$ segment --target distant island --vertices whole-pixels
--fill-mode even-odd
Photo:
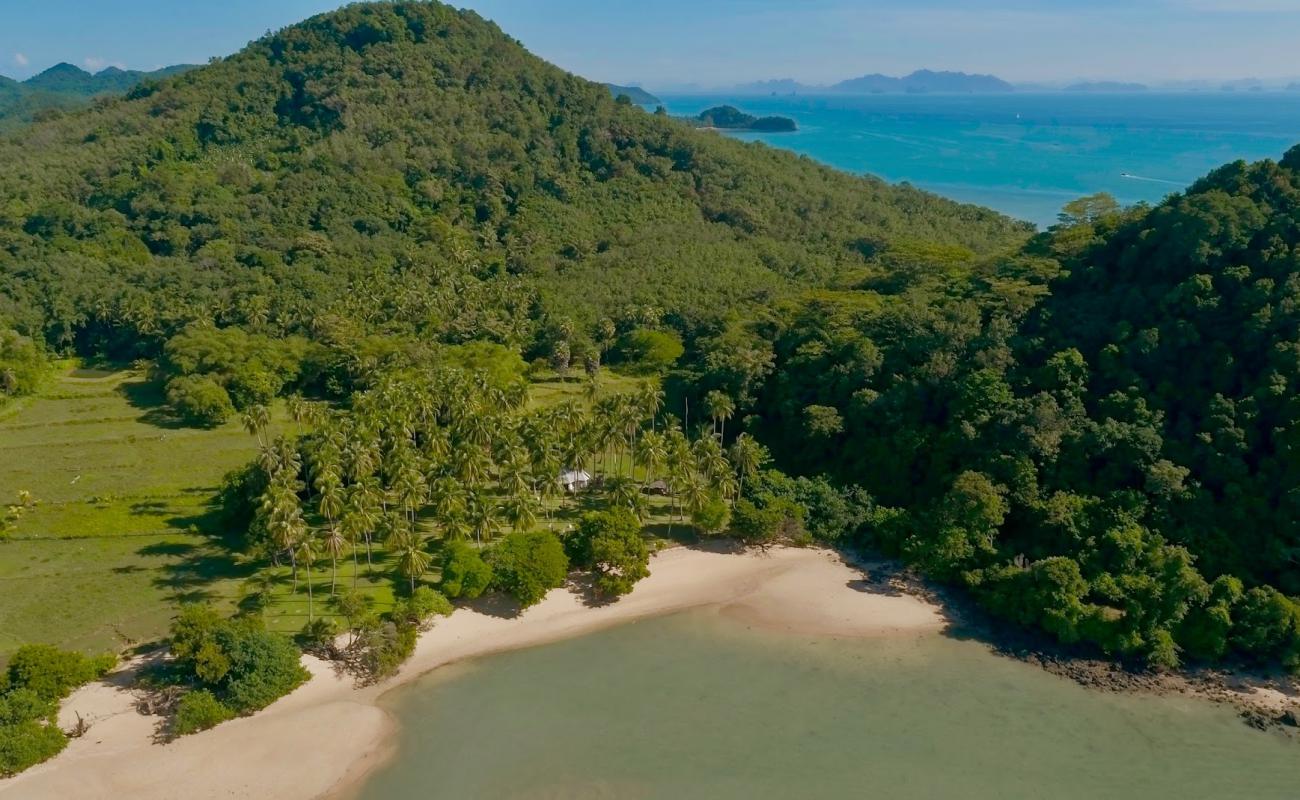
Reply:
[[[797,124],[793,119],[779,116],[756,117],[729,105],[722,105],[705,110],[691,121],[701,127],[728,130],[741,130],[771,132],[792,132],[797,130]]]
[[[88,105],[95,97],[124,93],[147,80],[157,80],[195,68],[195,65],[176,65],[153,71],[126,70],[111,66],[94,74],[66,62],[54,66],[21,82],[0,75],[0,130],[24,124],[44,113],[71,110]]]
[[[849,95],[942,93],[953,94],[990,94],[1018,92],[1128,93],[1153,91],[1178,92],[1217,91],[1223,92],[1300,91],[1300,81],[1294,82],[1248,78],[1216,82],[1204,80],[1166,81],[1150,83],[1118,80],[1090,80],[1086,79],[1022,81],[1013,84],[995,75],[921,69],[901,77],[872,73],[830,84],[805,84],[791,78],[772,79],[745,83],[715,91],[727,91],[740,95],[823,95],[840,94]],[[682,93],[705,93],[698,89]]]
[[[750,83],[735,87],[736,92],[750,94],[828,94],[974,93],[1002,93],[1014,91],[1012,84],[992,75],[921,69],[900,78],[876,73],[841,81],[831,85],[806,85],[788,78]]]
[[[661,104],[661,100],[640,87],[634,86],[625,86],[609,83],[604,84],[615,97],[626,96],[630,99],[632,103],[639,105],[657,105]]]
[[[1091,93],[1131,93],[1148,91],[1148,87],[1142,83],[1110,81],[1098,81],[1096,82],[1082,82],[1066,86],[1064,91],[1068,92]]]

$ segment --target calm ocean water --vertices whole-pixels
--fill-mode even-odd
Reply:
[[[780,115],[795,118],[801,130],[785,134],[733,134],[797,151],[837,168],[912,184],[958,200],[981,204],[1042,225],[1053,223],[1061,205],[1078,196],[1106,190],[1125,203],[1154,202],[1184,187],[1216,166],[1238,159],[1277,158],[1300,141],[1300,93],[1133,94],[884,95],[857,97],[807,96],[663,96],[669,112],[685,116],[725,102],[757,115]]]
[[[1229,709],[1193,699],[1098,693],[1020,662],[992,655],[983,645],[936,636],[848,640],[760,631],[707,610],[631,624],[556,644],[493,656],[431,674],[384,699],[401,723],[396,758],[368,780],[358,800],[427,800],[431,798],[491,798],[495,800],[772,800],[823,798],[1129,800],[1236,798],[1294,800],[1300,781],[1300,745],[1278,734],[1252,731]]]

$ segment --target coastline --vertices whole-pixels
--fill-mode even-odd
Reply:
[[[0,783],[0,798],[130,798],[137,800],[173,798],[181,785],[188,800],[258,796],[292,800],[353,796],[368,775],[393,754],[396,723],[378,700],[389,691],[447,665],[508,650],[536,646],[636,620],[701,607],[718,607],[753,625],[850,637],[917,635],[940,632],[946,624],[940,607],[907,593],[873,591],[872,577],[829,550],[776,548],[766,552],[729,553],[674,547],[653,556],[650,575],[630,594],[610,604],[594,605],[574,587],[553,591],[542,603],[521,613],[496,597],[462,608],[421,636],[415,653],[396,676],[373,686],[357,687],[350,676],[337,674],[329,663],[304,656],[312,677],[306,684],[259,713],[164,745],[153,741],[158,718],[139,715],[123,672],[74,693],[63,705],[60,723],[70,727],[80,714],[91,727],[56,758]]]

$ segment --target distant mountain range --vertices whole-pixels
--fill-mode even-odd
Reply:
[[[806,85],[790,79],[774,80],[751,83],[735,87],[735,92],[751,94],[832,93],[855,94],[934,93],[997,93],[1013,91],[1015,87],[995,76],[946,71],[934,71],[922,69],[902,77],[896,77],[875,73],[842,81],[831,85]]]
[[[1226,81],[1165,81],[1149,84],[1129,81],[1095,80],[1020,82],[1013,84],[994,75],[921,69],[902,77],[873,73],[831,84],[806,84],[790,78],[751,82],[725,88],[700,86],[678,87],[675,91],[686,94],[734,93],[740,95],[837,94],[965,93],[974,94],[1021,92],[1119,93],[1131,93],[1151,91],[1224,91],[1228,92],[1294,90],[1300,89],[1300,81],[1288,84],[1285,80],[1266,80],[1248,78]]]
[[[153,71],[125,70],[111,66],[94,74],[68,63],[60,63],[32,77],[20,82],[0,75],[0,130],[15,127],[29,121],[43,112],[54,110],[68,110],[87,105],[97,96],[123,93],[147,80],[156,80],[194,68],[194,65],[176,65]]]
[[[1101,81],[1083,82],[1068,85],[1063,90],[1067,92],[1096,93],[1128,93],[1149,91],[1149,87],[1144,84],[1132,82]]]

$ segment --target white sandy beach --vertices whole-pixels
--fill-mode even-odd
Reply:
[[[386,757],[394,723],[375,701],[386,691],[450,662],[570,637],[629,620],[702,606],[716,606],[750,624],[828,635],[875,636],[937,631],[944,623],[937,609],[914,596],[866,592],[862,572],[831,552],[814,549],[775,549],[767,553],[723,554],[674,547],[653,557],[650,576],[617,603],[592,608],[570,590],[554,590],[542,603],[515,617],[501,617],[462,608],[421,637],[416,653],[397,676],[377,686],[356,688],[350,678],[336,676],[328,664],[306,657],[313,679],[263,712],[163,746],[152,741],[158,719],[136,713],[131,692],[107,682],[82,688],[63,704],[63,725],[70,728],[78,713],[91,724],[89,732],[48,763],[0,783],[0,799],[128,798],[143,800],[229,798],[272,798],[290,800],[329,797],[344,793]]]

